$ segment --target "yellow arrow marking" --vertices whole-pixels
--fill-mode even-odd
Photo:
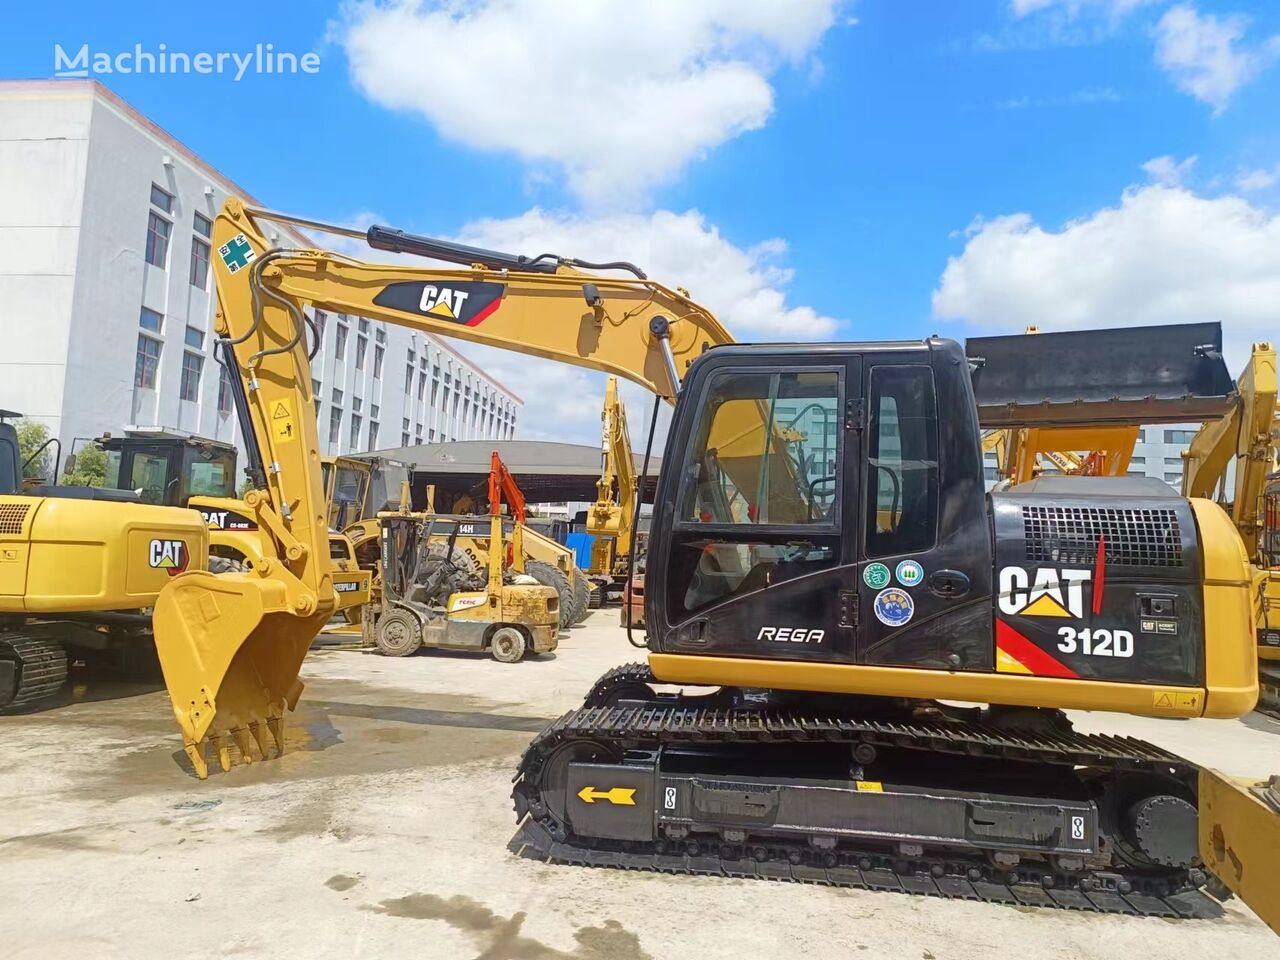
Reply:
[[[634,796],[636,789],[616,787],[606,791],[597,791],[594,787],[587,786],[578,792],[578,797],[586,803],[593,803],[597,800],[606,800],[615,805],[635,805]]]

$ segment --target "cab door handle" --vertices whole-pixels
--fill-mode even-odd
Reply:
[[[959,571],[946,569],[933,572],[928,579],[928,586],[931,592],[944,599],[953,599],[965,596],[970,591],[971,581],[967,575]]]

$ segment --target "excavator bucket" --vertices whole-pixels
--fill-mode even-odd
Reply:
[[[327,618],[326,613],[307,615],[292,605],[285,582],[248,573],[210,574],[201,572],[179,576],[161,591],[153,615],[155,642],[176,719],[182,731],[185,751],[196,773],[203,780],[208,774],[205,745],[212,744],[218,764],[227,772],[232,764],[231,745],[235,745],[246,763],[255,761],[254,747],[266,760],[273,740],[278,756],[284,752],[284,712],[294,708],[304,687],[298,676],[304,655]]]

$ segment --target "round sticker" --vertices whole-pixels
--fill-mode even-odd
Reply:
[[[864,568],[862,576],[866,585],[874,589],[880,589],[888,585],[890,581],[890,571],[883,563],[873,562]]]
[[[903,560],[896,566],[896,577],[901,584],[908,587],[917,585],[922,581],[924,572],[922,566],[914,560]]]
[[[895,586],[879,591],[874,600],[874,611],[877,618],[883,623],[891,627],[900,627],[909,622],[914,613],[914,602],[909,594]]]

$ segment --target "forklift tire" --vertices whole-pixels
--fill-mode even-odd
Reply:
[[[421,628],[416,618],[405,610],[394,609],[379,618],[375,630],[375,643],[380,654],[393,657],[402,657],[410,655],[417,651],[422,645],[422,637]]]
[[[588,605],[590,609],[599,609],[603,607],[605,602],[605,588],[603,584],[596,582],[592,582],[589,586],[589,592]]]
[[[505,626],[498,629],[493,635],[490,641],[490,652],[494,659],[503,663],[517,663],[524,657],[527,646],[527,641],[524,633],[516,627]]]
[[[576,609],[573,590],[568,578],[558,567],[544,561],[531,560],[526,562],[526,573],[545,586],[549,586],[556,590],[559,597],[559,629],[565,630],[575,622],[574,616]]]
[[[582,571],[575,567],[572,572],[572,585],[576,609],[573,620],[575,624],[584,621],[590,609],[589,601],[590,591],[590,585]]]

